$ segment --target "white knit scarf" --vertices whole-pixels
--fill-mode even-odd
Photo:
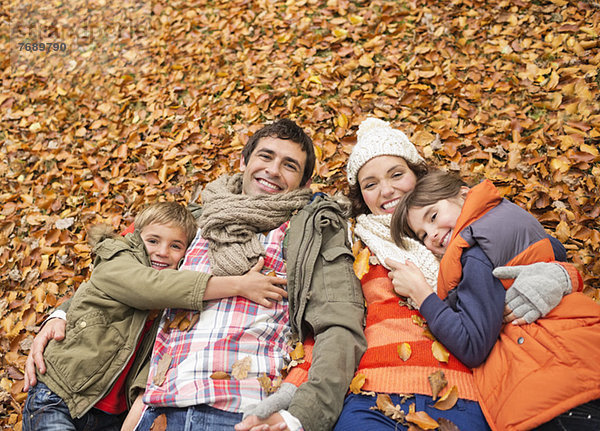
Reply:
[[[378,259],[379,263],[390,270],[389,266],[385,264],[385,259],[390,258],[404,263],[408,260],[412,261],[423,273],[429,285],[437,292],[437,279],[439,267],[438,259],[425,246],[419,242],[409,238],[406,239],[407,248],[403,249],[395,245],[391,237],[390,228],[392,215],[388,214],[382,215],[364,214],[357,217],[354,232]]]

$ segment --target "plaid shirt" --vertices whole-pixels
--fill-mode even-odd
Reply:
[[[272,308],[266,308],[250,301],[242,296],[206,301],[197,321],[189,330],[165,329],[165,322],[172,319],[180,310],[168,309],[164,313],[153,350],[147,387],[143,402],[155,406],[185,407],[202,404],[208,404],[219,409],[238,412],[266,396],[257,379],[264,374],[272,379],[280,373],[289,350],[286,343],[291,332],[289,323],[288,304],[287,299],[273,304]],[[263,274],[274,270],[278,277],[286,278],[285,263],[283,257],[283,240],[289,221],[264,235],[258,234],[266,252]],[[199,232],[187,252],[182,269],[209,272],[208,243]],[[233,363],[247,357],[251,357],[251,367],[246,379],[237,380],[233,377],[229,380],[219,380],[209,378],[215,372],[226,372],[231,374]],[[159,362],[167,354],[173,357],[165,375]],[[156,385],[152,380],[160,381],[163,374],[165,378],[161,385]],[[188,311],[188,319],[198,312]],[[154,379],[158,372],[160,378]]]

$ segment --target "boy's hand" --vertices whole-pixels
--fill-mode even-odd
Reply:
[[[422,303],[433,291],[427,282],[422,272],[412,261],[408,260],[404,263],[399,262],[386,257],[385,262],[391,269],[387,276],[392,280],[394,290],[399,296],[410,297],[419,307]]]
[[[264,265],[264,258],[260,257],[258,261],[246,274],[241,277],[240,295],[267,308],[271,308],[274,302],[278,302],[287,297],[287,291],[279,286],[285,286],[288,280],[272,276],[265,275],[260,272]]]
[[[31,387],[35,386],[37,382],[36,375],[36,366],[42,375],[46,370],[43,354],[45,348],[49,341],[53,339],[59,341],[65,338],[66,321],[60,318],[52,318],[42,327],[34,339],[28,356],[26,361],[24,377],[24,384],[23,391],[26,392]]]

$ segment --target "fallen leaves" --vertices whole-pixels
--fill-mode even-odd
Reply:
[[[450,355],[446,348],[438,341],[434,341],[432,344],[432,353],[435,358],[439,361],[445,363],[447,363]]]
[[[363,276],[368,273],[370,265],[369,263],[370,251],[369,249],[365,247],[357,255],[353,264],[353,268],[356,275],[358,279],[362,279]]]
[[[352,380],[350,385],[349,388],[352,393],[356,394],[360,393],[363,386],[366,380],[366,376],[364,374],[358,373],[357,373]]]
[[[407,361],[410,357],[412,353],[411,345],[405,342],[397,346],[398,355],[403,361]]]

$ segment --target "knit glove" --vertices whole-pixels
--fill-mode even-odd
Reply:
[[[260,403],[249,406],[244,412],[243,419],[248,416],[255,415],[262,419],[266,418],[280,410],[287,410],[298,387],[290,383],[282,383],[279,389],[273,394],[261,401]]]
[[[523,266],[509,266],[499,267],[493,270],[493,275],[500,279],[516,279],[506,293],[505,302],[516,318],[523,318],[528,324],[545,315],[558,305],[564,295],[571,293],[572,289],[571,281],[566,270],[560,264],[541,262]]]

